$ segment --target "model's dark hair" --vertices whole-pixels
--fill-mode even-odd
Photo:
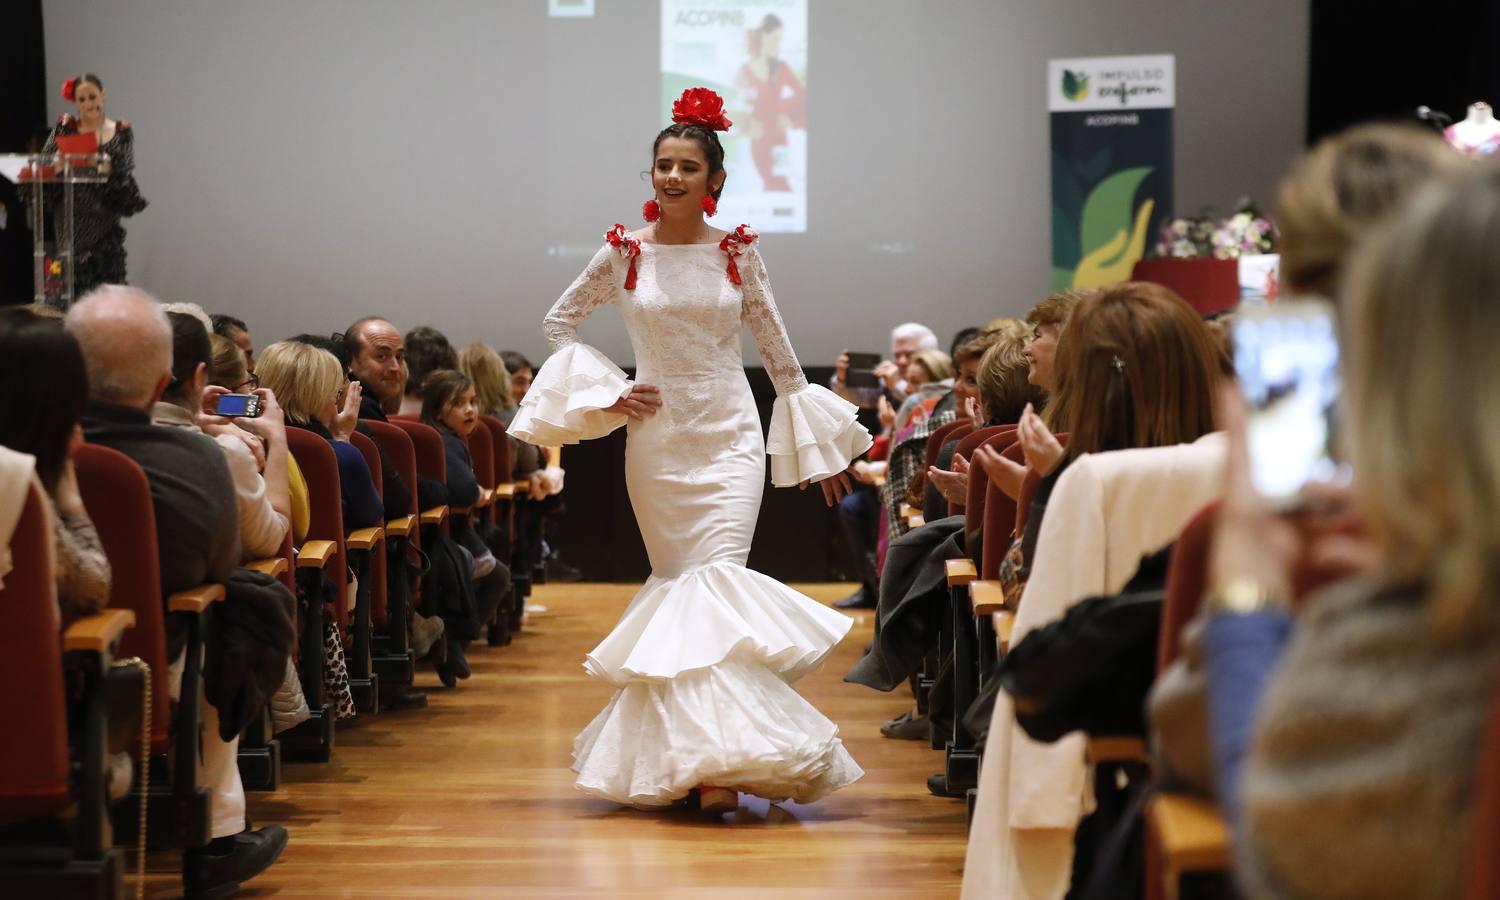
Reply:
[[[93,73],[86,73],[75,77],[74,91],[76,92],[77,87],[84,83],[91,83],[102,91],[104,86],[99,76]]]
[[[418,326],[407,333],[404,338],[408,371],[406,393],[413,396],[421,394],[424,380],[430,373],[445,369],[458,369],[457,354],[448,339],[442,332],[427,326]]]
[[[244,321],[230,315],[219,313],[210,316],[213,326],[213,333],[232,339],[236,330],[249,334],[249,329]]]
[[[70,440],[88,398],[88,380],[82,352],[74,336],[65,330],[61,321],[40,316],[23,307],[0,309],[0,446],[35,456],[37,476],[49,493],[54,491],[66,464]]]
[[[168,318],[172,331],[173,347],[172,379],[164,395],[174,401],[182,398],[182,391],[191,379],[200,363],[209,368],[212,364],[212,348],[208,331],[196,316],[184,313],[170,312]]]
[[[653,145],[651,166],[654,171],[657,153],[663,140],[670,138],[682,138],[697,143],[703,152],[708,164],[710,181],[718,173],[724,170],[724,160],[725,152],[715,130],[700,125],[675,123],[660,131]],[[720,199],[723,189],[722,183],[718,189],[711,192],[715,200]]]
[[[472,386],[471,378],[458,371],[447,369],[439,369],[429,373],[424,380],[421,393],[422,399],[421,420],[434,428],[446,428],[441,419],[444,410],[454,397]]]

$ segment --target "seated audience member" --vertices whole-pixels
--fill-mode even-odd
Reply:
[[[149,411],[172,380],[172,330],[160,305],[142,290],[121,286],[104,286],[80,300],[67,313],[68,328],[80,344],[88,373],[90,400],[81,419],[87,440],[123,452],[141,467],[150,483],[157,530],[161,587],[165,596],[209,582],[226,582],[241,557],[235,485],[222,451],[205,435],[151,425]],[[272,824],[253,831],[247,828],[244,794],[237,763],[238,739],[221,740],[216,707],[203,704],[200,781],[214,793],[210,844],[183,852],[183,880],[190,895],[224,891],[259,874],[275,862],[288,842],[285,828]],[[185,633],[177,615],[166,615],[172,696],[179,696],[184,660]]]
[[[1495,290],[1500,283],[1500,171],[1490,164],[1423,189],[1398,216],[1367,237],[1350,264],[1339,295],[1345,337],[1343,435],[1354,475],[1349,499],[1364,524],[1364,538],[1327,534],[1276,515],[1251,487],[1243,405],[1225,398],[1232,439],[1226,497],[1218,519],[1211,559],[1204,642],[1221,801],[1236,837],[1236,873],[1248,896],[1396,898],[1462,896],[1474,809],[1475,775],[1500,658],[1500,536],[1494,511],[1500,502],[1500,446],[1494,439],[1493,393],[1500,380]],[[1293,569],[1303,561],[1348,563],[1358,574],[1315,593],[1291,620]]]
[[[920,350],[939,349],[938,339],[931,329],[918,323],[906,323],[896,327],[891,334],[891,359],[880,361],[874,372],[881,385],[870,387],[849,387],[846,382],[849,365],[848,349],[843,350],[835,364],[835,372],[828,385],[835,393],[863,408],[874,409],[882,394],[894,405],[899,405],[910,392],[904,375],[912,354]]]
[[[368,317],[355,321],[344,333],[343,345],[349,357],[348,368],[351,378],[360,381],[364,388],[359,417],[387,421],[387,415],[399,413],[407,379],[405,343],[400,331],[387,320],[377,317]]]
[[[255,370],[254,346],[248,327],[242,320],[226,314],[215,314],[210,317],[212,326],[212,332],[230,340],[242,351],[247,371],[253,374]]]
[[[24,308],[0,309],[0,446],[34,457],[34,465],[28,466],[53,502],[57,593],[61,628],[101,610],[108,602],[111,585],[111,570],[95,529],[83,505],[70,455],[83,436],[78,421],[88,399],[87,373],[78,343],[55,318],[41,318]],[[23,497],[24,484],[13,496]]]
[[[436,329],[426,326],[419,326],[409,331],[404,338],[406,364],[408,372],[400,410],[400,414],[419,416],[422,408],[422,389],[425,378],[434,371],[457,369],[457,355],[447,337]]]
[[[531,385],[536,367],[523,355],[515,351],[502,351],[501,355],[504,366],[510,374],[511,385],[510,402],[501,418],[508,428],[519,405],[524,398]]]
[[[346,382],[342,369],[333,353],[306,343],[288,340],[272,344],[262,351],[257,376],[261,384],[277,396],[288,425],[312,431],[325,438],[333,448],[338,460],[342,497],[344,528],[351,530],[381,525],[384,521],[384,508],[363,454],[348,441],[354,429],[361,399],[360,382]]]
[[[259,380],[247,370],[245,352],[226,337],[214,333],[209,339],[213,357],[207,372],[208,384],[231,393],[245,393],[259,391]],[[287,453],[286,460],[290,527],[294,546],[302,546],[310,526],[310,503],[306,481],[294,457]],[[273,418],[281,421],[282,415],[278,405]],[[262,419],[267,415],[263,409]]]
[[[893,436],[907,427],[913,415],[926,415],[938,400],[952,390],[954,373],[951,356],[937,350],[922,350],[913,354],[905,372],[909,393],[892,418],[889,429]],[[886,416],[882,411],[882,425]],[[887,403],[882,409],[890,409]]]
[[[457,507],[471,507],[478,501],[480,488],[466,442],[467,438],[479,424],[474,387],[466,375],[452,370],[439,370],[429,374],[424,392],[422,421],[437,430],[443,440],[445,449],[447,484],[452,504]],[[495,553],[500,535],[493,526],[479,527],[467,516],[450,518],[451,536],[473,560],[472,577],[475,582],[475,603],[478,613],[476,626],[492,621],[510,586],[510,568],[498,560]],[[448,624],[448,634],[462,635],[465,630]],[[462,641],[458,641],[457,653],[462,657]]]
[[[289,527],[290,507],[285,429],[274,395],[262,388],[255,392],[262,404],[263,416],[226,420],[202,415],[212,354],[209,336],[197,319],[188,314],[173,312],[167,315],[173,331],[173,379],[152,410],[153,424],[210,434],[223,452],[234,481],[238,504],[241,545],[245,560],[277,555]],[[221,395],[217,389],[209,398]]]
[[[1407,201],[1430,179],[1467,172],[1470,165],[1437,136],[1413,127],[1373,125],[1352,128],[1319,142],[1291,167],[1278,190],[1278,225],[1282,234],[1282,290],[1285,295],[1313,295],[1338,300],[1347,258],[1356,242],[1403,208]],[[1158,680],[1152,699],[1152,722],[1158,728],[1154,742],[1163,765],[1178,783],[1211,794],[1215,783],[1202,667],[1204,615],[1200,615],[1182,634],[1182,655]],[[1322,582],[1346,574],[1340,566],[1306,563],[1304,581]],[[1325,517],[1328,524],[1356,531],[1359,518],[1347,509]]]

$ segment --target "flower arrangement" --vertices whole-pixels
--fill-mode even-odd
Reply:
[[[1222,220],[1209,215],[1173,219],[1163,225],[1152,255],[1165,258],[1205,258],[1228,259],[1276,252],[1278,234],[1273,223],[1262,215],[1251,201],[1244,199],[1237,205],[1238,211]]]

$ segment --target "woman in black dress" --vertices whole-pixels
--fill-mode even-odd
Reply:
[[[101,164],[101,174],[107,174],[103,182],[76,185],[74,199],[75,299],[99,284],[126,284],[125,232],[120,220],[146,209],[147,203],[134,179],[134,134],[128,121],[109,119],[105,113],[105,93],[99,76],[89,73],[64,82],[62,96],[74,104],[76,113],[62,115],[45,143],[43,153],[56,153],[58,136],[97,133],[100,153],[108,156],[107,167]],[[55,229],[61,218],[62,191],[50,188],[47,195],[48,213]]]

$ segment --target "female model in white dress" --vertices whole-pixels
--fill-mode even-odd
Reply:
[[[715,132],[729,127],[716,94],[693,88],[674,105],[674,124],[660,133],[653,148],[651,226],[631,235],[621,225],[549,312],[543,326],[555,352],[539,370],[509,432],[530,444],[553,445],[600,437],[628,422],[627,487],[653,570],[616,627],[585,659],[587,671],[619,688],[610,703],[575,740],[573,765],[581,791],[645,809],[672,805],[699,789],[704,810],[726,812],[738,806],[737,790],[774,800],[812,801],[864,774],[841,744],[837,727],[788,685],[817,666],[849,630],[851,620],[745,566],[762,497],[767,452],[774,486],[820,484],[831,503],[850,490],[845,468],[872,443],[851,404],[805,379],[789,344],[752,231],[744,226],[726,235],[703,221],[724,184],[723,151]],[[577,323],[608,302],[617,304],[625,318],[636,358],[638,383],[577,335]],[[744,372],[740,336],[748,323],[777,392],[768,441],[762,438],[757,410]]]

